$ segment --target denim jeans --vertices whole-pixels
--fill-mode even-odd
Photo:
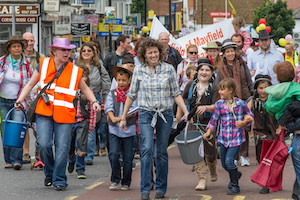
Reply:
[[[96,124],[96,126],[92,132],[89,132],[88,141],[87,156],[85,158],[86,161],[89,160],[93,161],[96,145],[96,133],[97,129],[96,129],[98,124],[99,124],[101,120]],[[99,94],[95,94],[95,96],[98,102],[101,102],[101,95]],[[102,111],[101,112],[102,114]]]
[[[298,137],[293,139],[292,142],[291,147],[293,147],[293,149],[291,153],[293,163],[296,176],[296,179],[298,183],[298,188],[295,192],[295,188],[294,191],[297,196],[298,194],[298,199],[300,199],[300,193],[297,191],[299,191],[300,181],[300,138],[298,135]]]
[[[98,114],[102,114],[101,115],[100,121],[96,124],[95,130],[96,128],[96,150],[99,150],[101,148],[106,148],[107,144],[106,131],[106,121],[104,111],[100,111],[102,112]]]
[[[78,156],[76,153],[73,155],[72,159],[69,159],[69,162],[74,163],[76,163],[76,173],[78,170],[82,170],[85,171],[85,156]],[[75,152],[78,150],[77,134],[76,134],[78,129],[80,126],[80,122],[78,123],[74,123],[73,131],[75,132],[75,142],[74,140],[75,148]]]
[[[168,156],[167,149],[169,137],[171,131],[171,127],[173,122],[173,115],[172,110],[166,110],[163,114],[167,122],[166,124],[163,119],[159,116],[157,117],[156,130],[156,146],[157,150],[156,155],[156,174],[155,189],[165,194],[167,189],[168,165]],[[151,125],[151,121],[155,113],[156,112],[151,111],[139,110],[139,125],[141,133],[141,193],[150,193],[152,172],[151,169],[153,155],[154,151],[153,138],[154,129]]]
[[[221,163],[223,168],[228,171],[229,170],[235,169],[237,168],[235,164],[234,165],[234,160],[236,156],[239,152],[240,148],[240,146],[230,147],[226,147],[222,144],[220,144],[220,151]]]
[[[131,182],[132,168],[132,162],[133,158],[132,149],[133,144],[134,136],[133,136],[122,138],[110,133],[109,135],[110,149],[108,156],[110,161],[112,171],[111,178],[111,182],[119,183],[121,180],[121,184],[124,185],[130,186]],[[119,159],[122,152],[123,164],[123,178],[121,178],[121,167]]]
[[[62,185],[67,187],[66,167],[68,159],[68,153],[70,148],[71,136],[71,131],[74,124],[59,123],[55,122],[52,117],[48,117],[40,115],[37,115],[36,120],[36,127],[37,131],[36,135],[37,147],[39,153],[42,161],[45,164],[44,171],[46,177],[52,177],[53,182],[53,186]],[[52,147],[53,145],[53,141],[54,139],[55,153],[55,160],[54,157]]]
[[[18,148],[14,147],[6,146],[3,145],[4,159],[6,163],[6,164],[10,164],[14,165],[15,163],[22,164],[23,148]],[[12,109],[14,106],[15,101],[16,103],[16,99],[5,99],[0,97],[0,113],[1,119],[2,121],[6,119],[5,118],[10,109]],[[19,121],[23,121],[24,119],[24,115],[22,111],[16,111],[14,110],[10,115],[8,119],[10,120]],[[3,142],[3,127],[4,123],[2,122],[1,123],[1,136]]]

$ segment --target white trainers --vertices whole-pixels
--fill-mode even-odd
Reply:
[[[118,183],[112,182],[110,186],[109,187],[110,190],[118,190]]]
[[[250,166],[250,163],[247,157],[245,157],[241,156],[240,158],[240,162],[241,166]]]
[[[239,161],[238,160],[234,160],[234,163],[237,167],[239,165]]]

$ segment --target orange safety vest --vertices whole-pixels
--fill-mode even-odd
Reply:
[[[66,66],[59,78],[54,80],[49,90],[48,89],[44,92],[49,96],[50,105],[46,105],[43,99],[44,98],[40,98],[37,104],[35,112],[38,114],[45,116],[53,116],[54,121],[58,123],[74,123],[76,111],[74,107],[73,103],[82,75],[83,70],[72,63],[70,61]],[[53,58],[40,58],[39,80],[40,86],[40,90],[45,86],[52,80],[56,73],[56,71]]]

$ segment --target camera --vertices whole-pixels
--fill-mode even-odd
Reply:
[[[43,99],[46,105],[50,105],[49,98],[47,94],[43,93],[42,96]]]

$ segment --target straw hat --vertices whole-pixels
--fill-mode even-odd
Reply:
[[[221,47],[220,48],[216,42],[209,42],[208,44],[207,42],[207,47],[201,47],[206,51],[209,49],[220,49]]]
[[[117,76],[117,72],[122,69],[123,70],[124,70],[129,73],[130,77],[132,76],[132,72],[126,68],[121,66],[122,67],[118,66],[116,66],[112,68],[112,73],[115,78]]]
[[[22,49],[25,50],[27,47],[27,42],[28,44],[27,40],[21,38],[17,35],[12,35],[14,36],[11,36],[9,40],[3,44],[2,49],[4,53],[5,54],[9,54],[9,50],[8,50],[13,43],[20,43],[22,45]]]

